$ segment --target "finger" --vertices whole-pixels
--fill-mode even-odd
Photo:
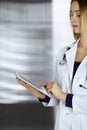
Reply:
[[[46,87],[47,82],[40,84],[40,87]]]
[[[53,84],[53,82],[44,82],[46,83],[42,83],[40,86],[40,87],[44,87],[46,90],[46,88],[50,88]]]
[[[19,79],[16,75],[16,79],[19,80]]]
[[[17,77],[18,82],[22,85],[26,85],[27,83],[22,80],[18,78]]]
[[[52,91],[52,86],[48,86],[47,88],[46,86],[46,91],[49,93],[53,92]]]
[[[18,81],[22,81],[20,78],[16,77],[16,78]]]
[[[47,91],[48,94],[53,95],[52,91],[53,90],[49,89]]]

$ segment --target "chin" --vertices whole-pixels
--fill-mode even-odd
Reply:
[[[78,30],[74,30],[74,33],[79,34],[80,34],[80,31]]]

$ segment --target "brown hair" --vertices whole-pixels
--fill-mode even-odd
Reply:
[[[72,3],[72,2],[77,1],[79,3],[81,15],[81,34],[76,34],[77,33],[73,32],[74,33],[74,37],[76,40],[79,39],[79,38],[81,35],[82,34],[87,33],[87,0],[71,0],[71,5]]]

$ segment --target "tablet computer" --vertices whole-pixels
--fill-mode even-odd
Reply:
[[[44,88],[40,88],[36,85],[30,81],[25,79],[25,78],[26,77],[22,76],[16,72],[14,72],[15,76],[22,80],[23,81],[28,84],[32,87],[36,89],[38,91],[50,97],[51,97],[51,94],[50,96]]]

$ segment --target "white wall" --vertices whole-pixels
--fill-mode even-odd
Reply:
[[[70,23],[69,15],[70,3],[71,0],[53,0],[53,12],[52,16],[53,20],[53,44],[54,52],[54,56],[57,54],[60,49],[67,45],[72,43],[74,41],[73,36],[72,29]]]
[[[52,67],[53,63],[52,52],[52,25],[51,18],[52,12],[51,6],[52,8],[52,4],[51,2],[41,3],[32,3],[26,2],[24,3],[20,1],[21,2],[12,2],[7,0],[7,2],[3,2],[5,1],[0,2],[0,103],[7,103],[24,102],[26,101],[39,100],[33,96],[23,87],[17,82],[15,75],[13,72],[14,71],[18,72],[21,75],[25,77],[29,80],[31,81],[38,86],[40,84],[47,81],[52,79],[52,71],[53,73]]]

